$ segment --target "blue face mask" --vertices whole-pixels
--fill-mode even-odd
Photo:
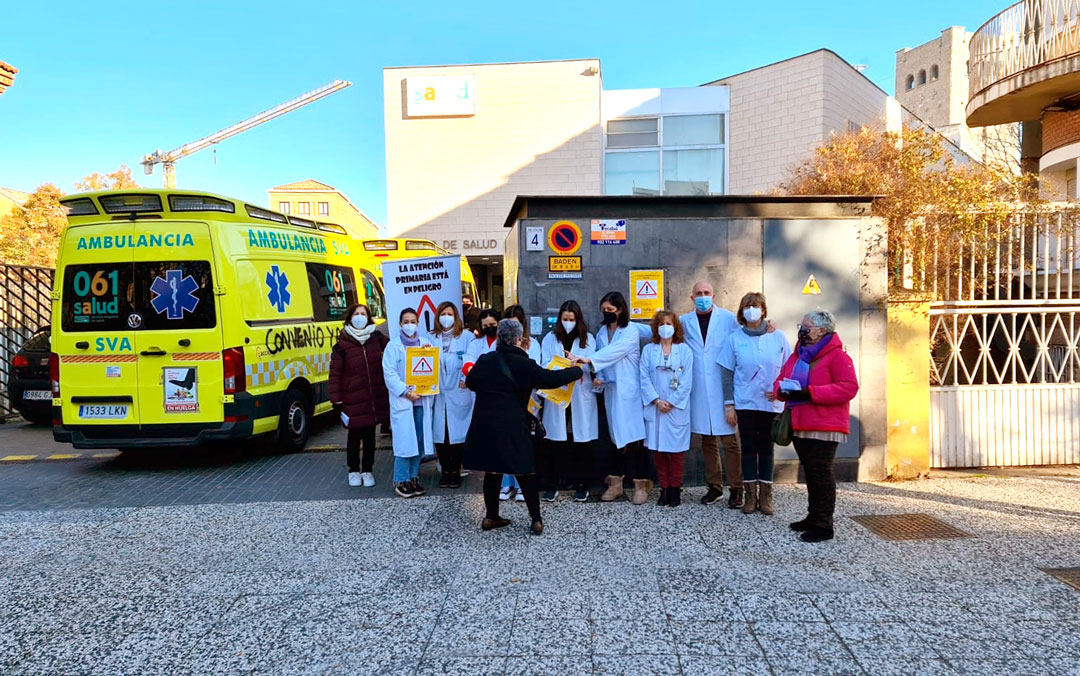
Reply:
[[[697,310],[704,313],[710,311],[713,305],[713,301],[711,297],[705,296],[695,297],[694,303]]]

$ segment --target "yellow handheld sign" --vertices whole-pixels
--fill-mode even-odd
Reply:
[[[439,394],[439,349],[435,347],[411,347],[406,349],[406,370],[405,381],[412,391],[422,396]]]
[[[565,409],[569,405],[572,395],[575,383],[573,382],[559,388],[544,390],[538,390],[537,394],[553,404]],[[552,359],[547,368],[551,370],[559,370],[567,368],[572,365],[569,359],[556,355]]]
[[[664,286],[664,270],[631,270],[629,274],[630,278],[630,314],[633,319],[650,318],[658,311],[663,308]]]

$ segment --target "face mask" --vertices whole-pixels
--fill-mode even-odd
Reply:
[[[407,337],[411,337],[415,335],[417,331],[417,324],[413,323],[407,323],[405,324],[401,324],[401,330]]]
[[[806,345],[810,338],[810,329],[805,327],[801,327],[798,331],[798,340],[800,344]]]
[[[674,326],[670,325],[662,325],[658,327],[658,333],[660,337],[665,340],[671,339],[675,332]]]
[[[439,322],[444,329],[449,329],[455,324],[455,319],[453,315],[441,315],[439,318]]]
[[[615,324],[618,320],[618,314],[611,312],[603,312],[602,324],[604,325]]]
[[[710,311],[713,305],[713,301],[712,297],[706,296],[701,296],[694,299],[694,303],[697,310],[704,313]]]
[[[751,323],[756,322],[762,318],[762,311],[760,307],[750,306],[743,309],[742,313],[745,320]]]
[[[565,321],[565,320],[561,322],[564,331],[568,334],[573,333],[575,329],[576,325],[576,321]]]
[[[350,320],[352,327],[358,330],[365,328],[368,322],[368,318],[364,315],[353,315]]]
[[[483,333],[488,339],[496,337],[497,333],[497,325],[495,326],[490,326],[483,328]]]

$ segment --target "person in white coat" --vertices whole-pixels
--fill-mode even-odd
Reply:
[[[722,499],[725,474],[730,488],[728,506],[733,509],[742,507],[744,498],[740,449],[733,425],[725,419],[722,397],[721,369],[717,361],[729,334],[738,328],[735,315],[728,310],[713,306],[713,286],[708,281],[699,281],[693,287],[691,296],[695,310],[680,317],[686,343],[694,354],[693,388],[691,395],[691,431],[701,436],[707,491],[701,500],[702,504],[712,504]],[[722,444],[724,450],[722,462],[720,450]]]
[[[615,450],[609,457],[605,491],[601,497],[601,501],[612,501],[624,496],[623,478],[627,473],[634,482],[633,502],[640,505],[646,501],[651,487],[649,457],[640,441],[645,437],[643,410],[640,393],[640,335],[638,327],[630,325],[628,306],[621,292],[612,291],[601,298],[600,309],[603,314],[602,326],[597,333],[597,349],[591,357],[576,357],[576,363],[591,364],[595,373],[594,385],[602,389],[609,434]]]
[[[588,486],[592,467],[592,442],[598,438],[598,409],[591,377],[584,376],[575,383],[569,405],[564,409],[545,400],[542,418],[547,434],[538,457],[539,471],[544,490],[543,499],[550,501],[556,499],[560,487],[569,484],[575,488],[574,501],[587,502],[589,498]],[[559,324],[543,338],[541,365],[546,367],[555,356],[588,357],[595,352],[595,340],[590,333],[580,305],[575,301],[565,301],[559,309]]]
[[[745,294],[740,302],[737,315],[741,329],[730,334],[718,360],[722,370],[726,419],[730,423],[737,420],[742,449],[742,466],[746,492],[743,513],[749,514],[757,510],[768,516],[774,513],[772,498],[774,451],[772,425],[776,415],[783,411],[784,402],[770,400],[766,395],[772,393],[774,383],[792,352],[786,336],[780,331],[767,332],[767,305],[763,294],[754,292]]]
[[[405,383],[407,354],[408,347],[430,347],[432,342],[418,333],[418,315],[414,308],[406,308],[399,315],[399,335],[393,338],[384,351],[382,364],[384,379],[390,398],[390,415],[393,434],[394,473],[395,493],[405,499],[424,495],[425,491],[419,480],[419,470],[422,457],[434,454],[432,427],[433,396],[421,396]]]
[[[461,465],[465,439],[471,419],[474,397],[465,385],[465,376],[462,371],[468,351],[476,337],[465,328],[455,303],[446,300],[437,307],[439,329],[431,338],[432,343],[440,349],[440,390],[434,399],[433,438],[441,469],[439,487],[459,488],[461,484]]]
[[[643,349],[640,361],[641,388],[646,432],[645,445],[653,454],[660,486],[659,506],[680,506],[684,471],[684,454],[689,450],[691,438],[690,423],[690,399],[693,383],[694,354],[684,342],[682,327],[676,315],[662,309],[656,313],[651,324],[653,335],[652,342]]]

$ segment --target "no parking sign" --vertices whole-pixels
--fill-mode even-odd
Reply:
[[[582,245],[582,235],[580,229],[573,221],[558,221],[552,225],[548,232],[548,246],[559,255],[568,256],[575,254]]]

